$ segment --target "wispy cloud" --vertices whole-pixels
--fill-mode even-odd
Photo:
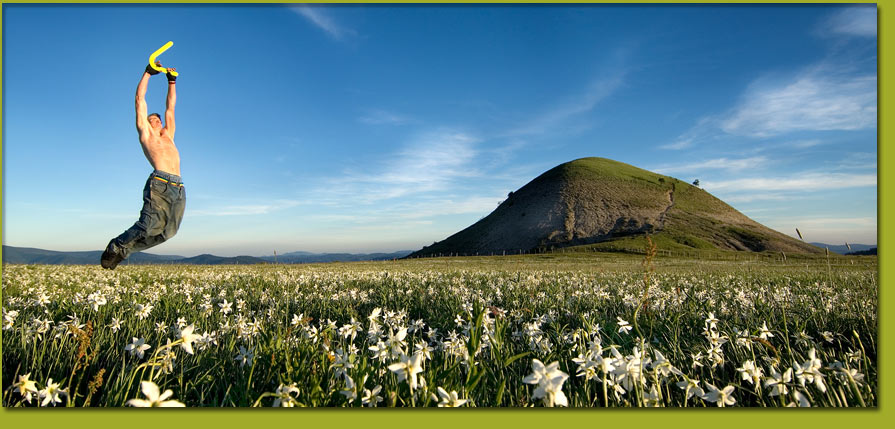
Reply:
[[[711,138],[717,134],[718,123],[716,117],[709,116],[698,119],[697,123],[684,133],[678,136],[673,142],[658,146],[660,149],[673,150],[679,150],[688,149],[698,142],[702,142]]]
[[[877,186],[877,176],[872,174],[813,173],[805,173],[790,176],[776,177],[745,178],[725,181],[712,181],[708,180],[702,181],[702,186],[711,192],[762,191],[766,192],[771,191],[816,191]]]
[[[417,136],[401,150],[393,154],[381,166],[367,165],[361,171],[353,170],[346,171],[341,177],[333,179],[326,185],[326,193],[338,195],[337,202],[348,196],[367,203],[436,191],[448,190],[457,180],[477,175],[476,158],[478,151],[475,144],[480,140],[471,134],[449,129],[440,129]]]
[[[766,157],[761,156],[738,159],[718,158],[699,162],[673,166],[665,166],[653,169],[656,173],[665,174],[684,172],[695,172],[707,170],[726,170],[734,172],[751,169],[754,169],[767,164],[768,161]]]
[[[869,170],[876,171],[878,167],[877,156],[875,153],[870,153],[854,152],[849,154],[845,157],[839,160],[837,164],[830,169],[835,171],[848,170]]]
[[[828,66],[819,66],[812,69],[790,81],[777,84],[755,83],[747,89],[740,102],[726,118],[721,121],[720,127],[725,133],[753,137],[770,137],[796,131],[858,130],[875,127],[877,114],[877,79],[875,75],[858,75],[839,73]]]
[[[744,194],[734,195],[724,198],[724,202],[732,204],[741,203],[748,203],[758,201],[792,201],[793,197],[786,193],[750,193]],[[755,212],[756,210],[752,208],[751,212]]]
[[[239,216],[266,215],[276,211],[292,208],[302,204],[302,202],[294,200],[274,200],[264,204],[229,205],[212,208],[205,208],[194,210],[190,210],[188,216]]]
[[[730,108],[703,116],[689,129],[670,142],[659,146],[660,149],[678,150],[690,148],[729,136],[739,136],[753,138],[765,138],[783,136],[799,132],[826,131],[850,131],[872,129],[877,126],[877,77],[874,70],[857,70],[858,62],[846,48],[835,52],[825,59],[784,77],[768,74],[760,76],[744,89],[736,103]],[[806,140],[796,142],[797,147],[805,148],[824,143],[819,140]]]
[[[354,30],[342,26],[335,22],[330,16],[325,13],[321,7],[305,5],[298,5],[294,6],[289,6],[289,10],[298,15],[306,19],[322,30],[329,36],[338,41],[344,40],[345,38],[357,34]]]
[[[848,7],[830,17],[821,27],[821,32],[866,37],[877,37],[877,12],[876,5],[857,5]]]
[[[407,123],[410,119],[408,117],[392,112],[376,109],[378,110],[372,110],[361,116],[358,120],[362,123],[370,125],[399,125]]]
[[[551,109],[534,116],[521,125],[506,132],[502,137],[514,137],[553,132],[566,121],[578,115],[592,111],[601,101],[608,97],[621,87],[624,81],[624,72],[619,69],[611,75],[593,80],[585,90],[556,105]]]
[[[807,148],[818,146],[824,144],[825,142],[821,140],[815,139],[809,139],[807,140],[800,140],[789,142],[790,146],[802,149]]]

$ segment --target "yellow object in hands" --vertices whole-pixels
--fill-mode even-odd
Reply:
[[[156,57],[164,52],[172,46],[173,46],[173,41],[169,41],[164,45],[160,48],[151,54],[149,58],[149,65],[154,69],[162,73],[168,73],[167,68],[156,66]],[[172,70],[171,75],[178,76],[178,72]]]

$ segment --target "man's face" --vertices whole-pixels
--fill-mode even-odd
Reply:
[[[154,130],[160,130],[162,127],[162,123],[158,116],[153,115],[148,118],[148,120],[151,126]]]

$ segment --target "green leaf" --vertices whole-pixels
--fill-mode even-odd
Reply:
[[[508,367],[511,364],[517,360],[530,354],[532,352],[525,352],[518,354],[507,359],[504,363],[504,368]]]
[[[469,381],[466,386],[467,391],[471,393],[475,388],[479,382],[486,371],[483,368],[478,370],[471,370],[470,374],[472,375],[474,371],[475,373],[474,377]]]

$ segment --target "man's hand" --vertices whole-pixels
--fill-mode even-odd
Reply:
[[[172,74],[172,72],[176,72],[176,68],[168,68],[166,73],[167,79],[169,83],[175,83],[177,76]]]
[[[161,72],[158,72],[160,71],[154,69],[151,64],[147,64],[145,71],[147,73],[151,75],[155,75]],[[157,67],[161,67],[161,65],[160,61],[156,61],[156,65]]]

